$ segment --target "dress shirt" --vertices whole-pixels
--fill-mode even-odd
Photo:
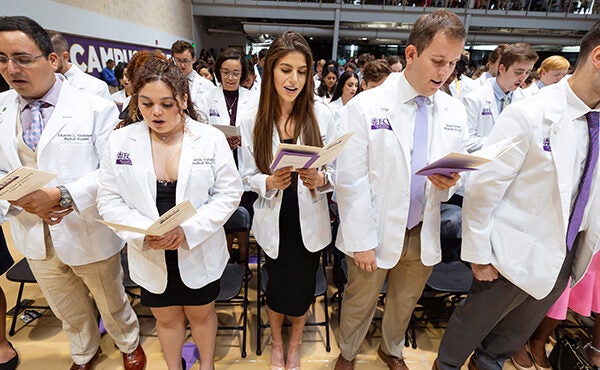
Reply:
[[[504,108],[503,105],[503,99],[508,96],[508,101],[506,105],[508,106],[511,102],[512,101],[513,91],[506,93],[501,89],[497,82],[496,78],[495,78],[491,80],[491,81],[494,94],[498,108],[498,112],[500,112],[501,113]]]
[[[56,74],[56,78],[52,87],[48,90],[44,96],[39,99],[34,99],[28,98],[18,95],[20,106],[20,112],[23,131],[26,131],[29,127],[31,123],[31,111],[29,104],[33,101],[38,100],[42,102],[40,109],[43,119],[43,127],[45,127],[57,103],[61,88],[63,83],[62,76]]]

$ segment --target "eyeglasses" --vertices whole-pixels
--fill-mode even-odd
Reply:
[[[0,67],[7,67],[9,60],[21,67],[29,67],[34,64],[36,60],[44,56],[44,53],[37,56],[33,56],[26,54],[22,55],[17,55],[12,57],[8,57],[4,55],[0,55]]]
[[[179,64],[189,64],[193,62],[193,61],[188,59],[184,59],[174,58],[175,62]]]
[[[241,76],[241,71],[235,71],[221,70],[220,73],[223,78],[230,77],[237,79],[239,79]]]

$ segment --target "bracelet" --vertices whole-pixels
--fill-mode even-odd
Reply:
[[[584,348],[588,348],[592,349],[595,352],[599,354],[600,354],[600,349],[595,348],[592,344],[593,343],[589,342],[585,345],[584,344]]]
[[[328,186],[330,182],[329,181],[326,171],[322,171],[324,178],[322,187]]]

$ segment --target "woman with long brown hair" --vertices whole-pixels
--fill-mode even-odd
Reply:
[[[312,55],[306,40],[298,33],[290,31],[276,38],[271,45],[267,54],[263,69],[260,100],[255,120],[242,123],[242,146],[245,158],[254,158],[254,160],[245,160],[242,171],[243,182],[260,196],[254,204],[255,216],[252,228],[257,241],[266,254],[266,268],[269,277],[266,290],[268,311],[272,338],[271,369],[300,369],[300,344],[308,309],[313,299],[316,273],[319,263],[319,251],[331,243],[331,233],[326,193],[333,190],[333,167],[293,170],[290,166],[272,172],[270,166],[279,142],[317,146],[321,147],[336,136],[335,128],[331,112],[324,104],[314,102],[312,71]],[[283,340],[281,333],[283,320],[286,315],[291,318],[292,326],[286,362],[284,358]]]
[[[214,370],[213,358],[218,323],[214,302],[220,291],[220,279],[229,258],[223,226],[238,205],[242,190],[241,181],[227,142],[223,134],[215,128],[199,122],[190,98],[187,80],[175,64],[151,57],[135,75],[133,95],[130,104],[130,123],[126,122],[111,134],[102,162],[99,177],[98,208],[105,221],[145,228],[178,203],[188,199],[196,209],[197,213],[177,227],[160,236],[152,236],[126,231],[116,232],[128,244],[128,257],[131,279],[141,287],[142,304],[149,307],[156,319],[156,327],[166,365],[169,370],[182,369],[181,353],[185,338],[187,320],[190,324],[192,336],[199,350],[202,370]]]

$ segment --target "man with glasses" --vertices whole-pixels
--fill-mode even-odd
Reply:
[[[201,96],[206,92],[215,88],[214,84],[210,81],[202,77],[193,69],[193,65],[196,61],[193,46],[189,43],[183,40],[179,40],[172,44],[171,49],[173,60],[182,72],[188,78],[190,92],[192,101],[197,107]]]
[[[110,230],[94,220],[100,217],[96,208],[97,174],[101,155],[108,137],[118,120],[118,112],[114,103],[74,88],[59,74],[55,74],[60,58],[54,51],[50,38],[41,26],[29,18],[16,16],[12,17],[0,17],[0,74],[14,89],[0,94],[0,177],[21,165],[40,169],[58,175],[48,185],[15,201],[0,201],[0,222],[9,221],[16,248],[26,257],[33,273],[53,312],[62,322],[63,328],[70,341],[71,355],[73,359],[72,370],[90,369],[101,352],[97,316],[98,310],[109,333],[123,354],[125,370],[142,370],[147,360],[139,341],[139,324],[129,303],[122,284],[123,273],[120,263],[120,252],[124,243]]]

